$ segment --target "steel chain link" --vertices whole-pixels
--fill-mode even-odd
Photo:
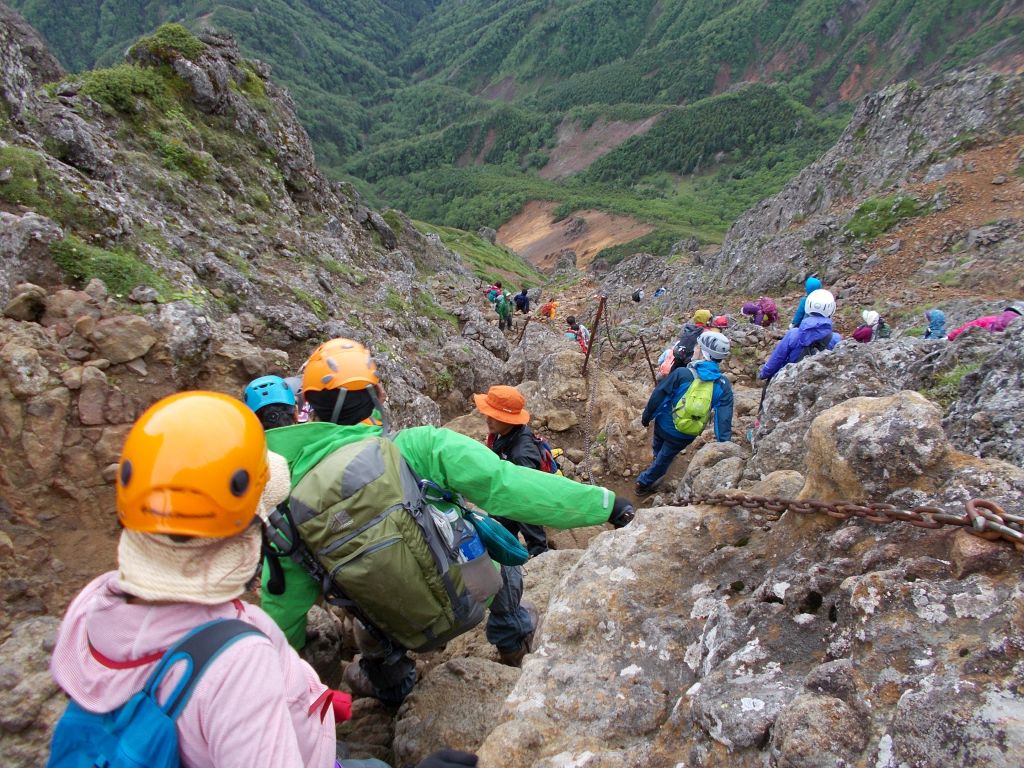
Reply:
[[[721,506],[729,508],[741,507],[747,510],[763,509],[769,513],[769,520],[777,520],[785,510],[801,514],[823,513],[836,519],[845,520],[856,517],[877,524],[904,522],[916,527],[931,529],[939,529],[945,526],[957,526],[978,537],[989,540],[1002,540],[1014,545],[1016,550],[1024,552],[1024,517],[1007,512],[995,502],[984,499],[974,499],[966,502],[964,514],[952,513],[937,507],[924,505],[907,510],[898,509],[893,504],[870,502],[860,503],[843,500],[831,502],[811,499],[794,499],[753,495],[740,492],[724,492],[689,496],[681,500],[681,504]]]

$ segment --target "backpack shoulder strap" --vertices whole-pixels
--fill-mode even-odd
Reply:
[[[248,634],[263,634],[259,629],[246,622],[236,619],[225,620],[218,619],[195,628],[167,650],[156,668],[150,676],[143,691],[156,701],[156,690],[171,667],[180,660],[186,660],[187,666],[184,675],[161,708],[172,719],[176,719],[187,703],[196,684],[208,666],[218,655],[235,641]]]

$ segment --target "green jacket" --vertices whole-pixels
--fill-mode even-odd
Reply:
[[[526,523],[564,529],[602,524],[609,519],[615,499],[613,492],[601,487],[581,484],[556,475],[518,466],[502,460],[484,445],[451,430],[424,426],[402,430],[394,436],[395,443],[405,460],[416,474],[462,496],[475,505],[491,514]],[[340,426],[321,421],[269,430],[266,434],[269,449],[281,455],[288,461],[293,486],[324,457],[343,445],[381,434],[381,427],[364,425]],[[262,607],[284,631],[290,643],[299,650],[305,643],[306,613],[321,595],[320,587],[296,564],[286,557],[281,559],[287,587],[282,595],[271,595],[267,589],[268,569],[263,570]]]

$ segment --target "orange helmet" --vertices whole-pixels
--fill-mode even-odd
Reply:
[[[355,341],[343,338],[337,338],[325,342],[316,349],[304,366],[302,388],[303,392],[343,389],[358,391],[379,384],[375,363],[366,347]]]
[[[250,525],[269,474],[266,444],[259,418],[240,401],[220,393],[197,391],[175,394],[154,404],[136,421],[125,442],[117,470],[116,503],[119,518],[126,528],[145,533],[224,538],[240,533]]]

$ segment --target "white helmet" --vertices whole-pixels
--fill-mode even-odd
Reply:
[[[698,339],[698,343],[701,349],[707,358],[711,360],[721,360],[727,357],[730,352],[730,340],[723,334],[711,331],[708,331],[701,334]]]
[[[865,324],[871,326],[876,326],[880,320],[880,316],[878,312],[873,310],[864,310],[862,313],[862,318]]]
[[[1024,302],[1016,302],[1006,307],[1003,311],[1012,311],[1021,316],[1024,316]]]
[[[830,317],[834,314],[836,307],[835,299],[832,293],[823,289],[816,289],[807,296],[805,302],[805,312],[809,314],[817,314],[826,317]]]

